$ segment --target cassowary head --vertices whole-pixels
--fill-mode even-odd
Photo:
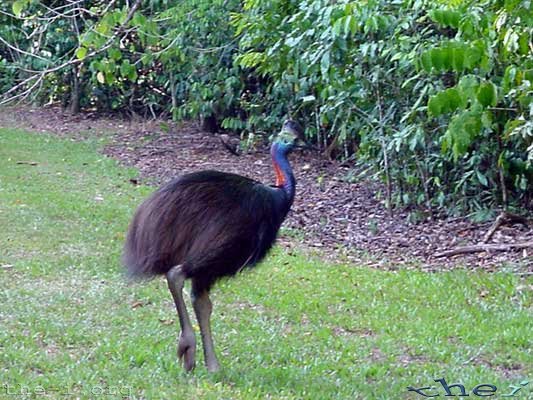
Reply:
[[[303,142],[303,130],[301,126],[296,122],[292,120],[286,120],[283,125],[281,130],[276,137],[273,144],[274,144],[277,150],[285,154],[289,153],[296,147],[298,142]]]

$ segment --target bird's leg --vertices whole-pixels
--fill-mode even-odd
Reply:
[[[195,293],[193,290],[192,302],[199,325],[201,333],[205,363],[209,372],[215,372],[219,370],[219,364],[215,354],[210,325],[210,318],[212,310],[212,303],[209,297],[207,290],[205,290],[199,293]]]
[[[181,328],[181,332],[178,344],[178,355],[179,359],[184,359],[184,367],[186,371],[191,371],[195,365],[196,339],[183,298],[182,291],[184,284],[186,278],[182,270],[182,266],[179,265],[172,268],[167,272],[166,276],[169,289],[172,294],[177,311]]]

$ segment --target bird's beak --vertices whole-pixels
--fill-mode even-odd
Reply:
[[[294,144],[294,148],[305,148],[307,145],[302,138],[301,138],[297,136],[295,139]]]
[[[295,141],[294,145],[294,149],[309,150],[319,151],[321,150],[317,147],[311,144],[306,142],[299,138],[298,137]]]
[[[303,128],[296,122],[292,120],[286,120],[283,125],[282,130],[289,133],[294,137],[293,148],[296,149],[307,149],[318,150],[317,148],[306,142]]]

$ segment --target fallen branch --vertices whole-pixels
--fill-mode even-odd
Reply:
[[[533,240],[528,242],[517,243],[499,244],[482,244],[460,247],[453,249],[441,252],[434,254],[434,258],[449,257],[462,254],[467,254],[486,251],[507,251],[515,249],[520,249],[533,248]]]
[[[509,213],[504,211],[498,216],[491,227],[487,232],[482,241],[483,243],[487,243],[501,225],[509,224],[514,223],[520,223],[527,226],[529,222],[527,218],[519,215]]]
[[[240,155],[237,150],[238,144],[231,144],[230,142],[230,138],[228,135],[224,134],[223,135],[219,135],[219,139],[222,144],[231,154],[235,156],[239,156]]]

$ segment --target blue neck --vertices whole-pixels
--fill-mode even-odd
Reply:
[[[273,143],[271,150],[272,163],[276,172],[276,177],[277,179],[276,186],[283,190],[286,195],[289,207],[291,206],[294,199],[296,182],[289,162],[287,158],[288,150],[278,143]]]

